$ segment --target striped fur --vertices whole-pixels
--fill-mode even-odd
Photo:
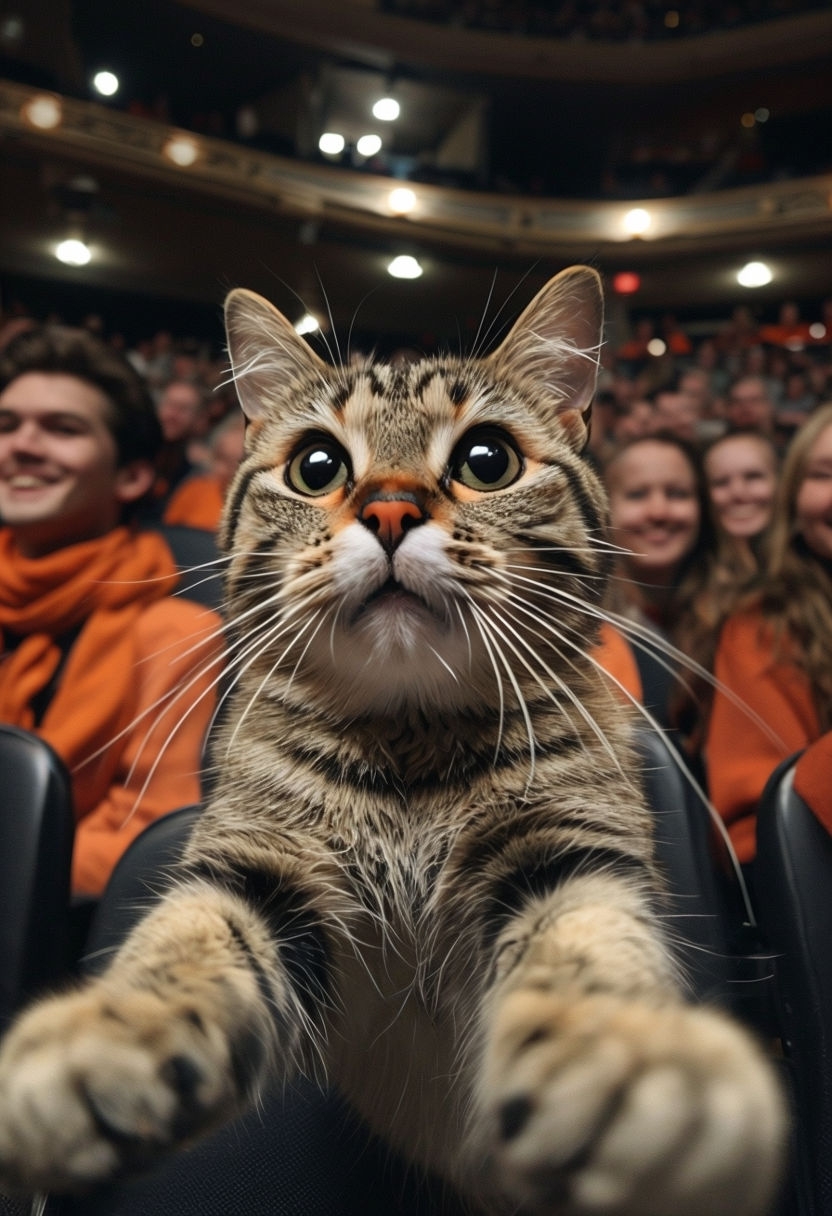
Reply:
[[[270,1077],[315,1070],[337,1085],[372,1126],[415,1162],[440,1173],[479,1212],[762,1214],[776,1177],[784,1127],[776,1087],[756,1047],[720,1015],[687,1007],[661,917],[662,885],[653,860],[650,824],[630,750],[630,713],[590,658],[609,564],[604,494],[582,455],[601,335],[601,294],[595,272],[580,267],[555,278],[533,301],[497,352],[485,360],[435,359],[405,368],[366,363],[331,369],[258,296],[233,292],[227,306],[229,341],[241,402],[249,420],[247,454],[230,495],[223,526],[230,620],[229,705],[212,753],[216,786],[190,844],[177,888],[141,924],[100,981],[72,996],[38,1006],[11,1032],[0,1061],[0,1173],[22,1187],[90,1185],[229,1117]],[[506,451],[506,485],[471,484],[471,469],[501,470],[469,451],[473,441]],[[389,503],[405,504],[389,541],[385,530]],[[332,484],[297,480],[334,468]],[[48,1077],[50,1114],[37,1094]]]

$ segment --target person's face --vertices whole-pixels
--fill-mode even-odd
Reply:
[[[682,452],[670,444],[647,441],[623,452],[610,467],[608,479],[613,542],[632,553],[628,559],[635,576],[654,582],[671,582],[682,562],[697,542],[700,524],[700,510],[694,471]]]
[[[732,426],[738,429],[750,429],[765,432],[770,428],[773,417],[773,407],[763,384],[755,380],[741,381],[730,392],[727,405],[727,416]]]
[[[18,548],[27,556],[36,557],[81,541],[104,535],[119,523],[122,506],[140,496],[152,480],[152,468],[141,461],[119,468],[117,444],[108,424],[111,407],[107,398],[94,386],[74,376],[60,373],[26,372],[11,382],[0,394],[0,519],[13,530]]]
[[[827,561],[832,560],[832,424],[829,424],[818,436],[809,452],[803,477],[795,500],[795,526],[809,548],[818,556]]]
[[[776,483],[774,455],[767,445],[749,436],[726,437],[705,456],[705,469],[709,493],[717,528],[731,536],[745,539],[758,535],[770,522]]]
[[[200,407],[199,396],[187,383],[173,383],[164,391],[157,405],[157,413],[165,441],[175,442],[191,436],[194,431]]]
[[[222,493],[225,494],[244,455],[244,429],[242,425],[240,427],[226,431],[216,441],[212,455],[211,469],[220,484]]]

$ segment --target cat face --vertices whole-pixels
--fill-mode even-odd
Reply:
[[[555,278],[526,310],[498,351],[485,360],[433,359],[400,368],[371,362],[339,369],[324,365],[269,304],[248,292],[233,292],[227,304],[229,347],[241,402],[249,420],[248,454],[229,496],[222,541],[232,556],[228,586],[240,653],[266,694],[295,686],[352,714],[394,713],[406,705],[470,710],[503,697],[506,686],[539,678],[539,659],[571,646],[591,628],[569,597],[596,600],[601,593],[605,510],[601,489],[581,457],[586,431],[584,418],[594,390],[601,325],[601,292],[595,272],[580,267]]]

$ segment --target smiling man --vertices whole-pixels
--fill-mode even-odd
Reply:
[[[52,744],[71,770],[77,823],[72,885],[76,893],[99,894],[120,854],[147,823],[166,811],[198,800],[203,737],[212,713],[221,646],[221,622],[213,613],[171,596],[178,580],[173,560],[161,536],[132,529],[130,515],[153,483],[153,462],[161,437],[153,405],[140,378],[117,353],[85,332],[49,326],[21,334],[0,356],[0,520],[0,719],[36,732]]]

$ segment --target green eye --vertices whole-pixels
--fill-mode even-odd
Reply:
[[[493,428],[473,430],[462,439],[456,448],[450,466],[451,476],[469,488],[483,492],[499,490],[513,483],[521,474],[523,467],[522,459],[513,441],[504,433]]]
[[[338,489],[346,483],[349,475],[349,467],[348,458],[343,448],[332,439],[320,438],[304,445],[291,460],[287,468],[287,481],[290,487],[301,493],[312,497],[325,495]]]

